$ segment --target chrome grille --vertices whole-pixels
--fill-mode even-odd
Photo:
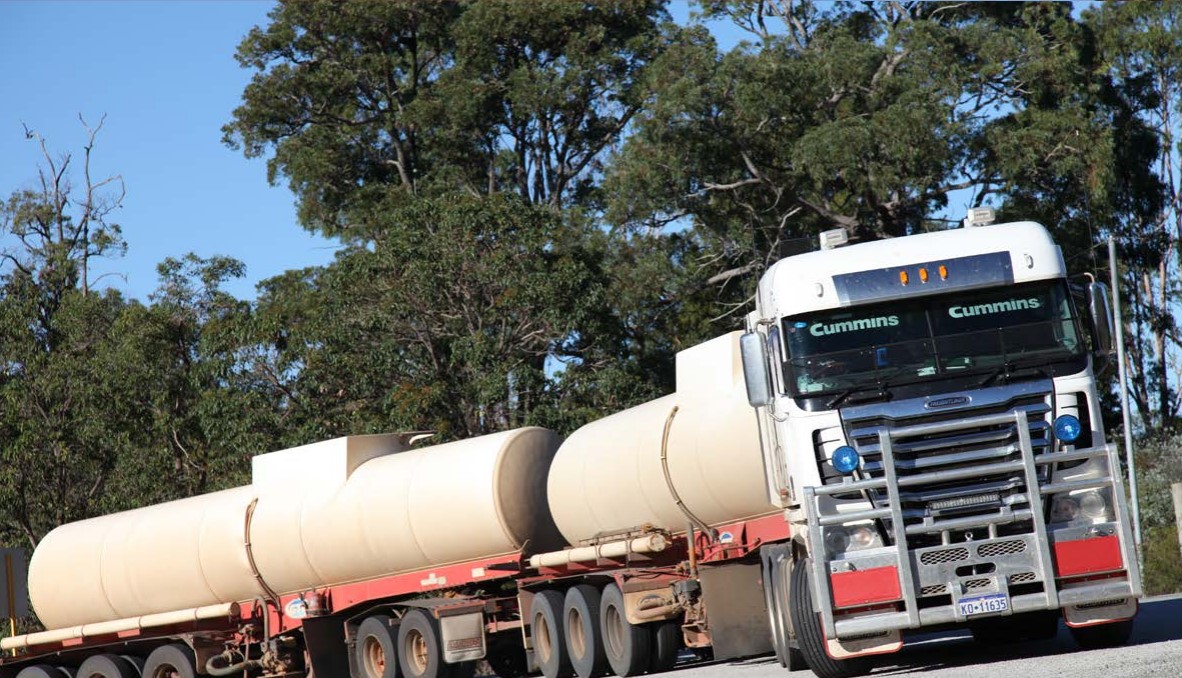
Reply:
[[[895,431],[892,446],[896,472],[901,484],[899,494],[902,512],[907,525],[948,517],[977,516],[1030,508],[1023,472],[1012,469],[1001,471],[989,468],[1021,460],[1020,440],[1016,422],[995,416],[987,423],[946,432],[946,423],[1025,411],[1032,451],[1037,455],[1052,450],[1050,418],[1052,381],[1043,380],[978,389],[965,395],[952,394],[847,407],[840,411],[847,439],[862,456],[861,478],[882,478],[884,474],[878,433],[887,427]],[[866,491],[866,496],[876,508],[889,505],[886,488]],[[908,538],[912,548],[940,544],[939,536],[930,534]],[[959,477],[976,468],[982,468],[982,474]],[[923,476],[912,481],[908,476]]]
[[[960,561],[968,559],[969,555],[968,549],[960,547],[956,548],[925,552],[920,555],[920,562],[926,565],[930,565]]]
[[[970,580],[963,581],[964,588],[969,591],[986,588],[991,588],[993,584],[992,580],[988,579],[974,579]]]
[[[995,542],[982,545],[977,548],[977,552],[980,557],[993,557],[1017,554],[1025,551],[1026,545],[1024,541],[1020,540],[1009,540],[1011,541]]]
[[[923,587],[921,590],[921,596],[929,596],[942,594],[946,592],[946,584],[939,584]]]
[[[1033,572],[1023,572],[1015,574],[1009,576],[1008,581],[1011,584],[1016,584],[1037,581],[1037,574]]]

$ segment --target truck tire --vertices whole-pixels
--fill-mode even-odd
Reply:
[[[144,678],[197,678],[195,657],[191,648],[181,642],[158,647],[150,653],[145,662],[143,673]]]
[[[773,647],[778,661],[782,667],[792,671],[807,669],[803,656],[798,648],[793,647],[789,600],[791,585],[792,560],[791,547],[787,545],[778,545],[773,547],[765,547],[763,569],[765,601],[767,608]]]
[[[676,620],[667,620],[651,624],[652,646],[650,656],[649,673],[659,673],[668,671],[674,668],[681,645],[682,637],[680,622]]]
[[[143,676],[143,670],[145,663],[144,658],[133,655],[119,655],[135,669],[134,675],[138,678]]]
[[[645,626],[631,624],[627,621],[623,596],[618,586],[614,583],[608,585],[604,590],[601,598],[600,619],[603,642],[608,662],[614,672],[622,678],[638,675],[648,669],[652,642],[650,629]]]
[[[596,587],[582,583],[567,590],[565,597],[563,611],[563,631],[572,669],[579,678],[592,678],[607,674],[608,665],[603,645],[600,626],[600,616],[601,594]]]
[[[969,627],[976,642],[991,645],[1038,641],[1053,639],[1057,635],[1060,612],[1056,610],[1049,610],[1023,613],[1006,617],[993,617],[970,622]]]
[[[1084,649],[1098,649],[1114,647],[1126,644],[1131,634],[1133,627],[1133,619],[1125,620],[1077,628],[1068,627],[1074,640]]]
[[[519,634],[515,637],[505,637],[509,634],[499,633],[493,635],[490,640],[486,658],[491,669],[498,678],[521,678],[528,674],[528,660]]]
[[[397,647],[397,633],[391,617],[384,615],[374,615],[365,619],[358,628],[354,648],[354,659],[358,678],[399,678],[401,674],[398,662]]]
[[[443,660],[437,624],[428,613],[420,609],[412,609],[403,616],[398,628],[396,652],[401,674],[404,678],[449,678],[449,669]]]
[[[565,600],[563,594],[552,590],[547,590],[536,593],[532,601],[530,615],[530,632],[536,664],[546,678],[566,678],[572,674],[572,668],[562,624]]]
[[[66,674],[57,668],[49,665],[35,665],[23,668],[17,675],[16,678],[62,678]]]
[[[819,614],[813,611],[810,590],[810,580],[811,560],[805,558],[791,566],[790,581],[789,604],[792,622],[803,658],[813,672],[820,678],[848,678],[866,673],[869,669],[869,662],[864,658],[856,658],[841,660],[835,660],[828,655]]]
[[[138,678],[138,673],[135,667],[118,655],[110,654],[101,654],[89,657],[83,661],[76,674],[77,678]]]

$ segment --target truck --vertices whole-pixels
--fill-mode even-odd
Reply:
[[[744,328],[678,353],[675,393],[587,424],[566,438],[534,426],[440,445],[420,446],[418,433],[351,436],[255,456],[250,485],[63,525],[41,540],[28,566],[29,597],[45,629],[1,640],[0,678],[164,678],[214,675],[386,678],[460,678],[473,675],[480,661],[505,678],[540,672],[549,678],[656,673],[670,669],[688,651],[723,659],[773,653],[783,666],[833,678],[867,672],[876,655],[898,651],[905,633],[967,626],[982,643],[1053,636],[1061,618],[1084,648],[1125,642],[1142,592],[1116,448],[1106,441],[1096,377],[1111,355],[1113,328],[1105,286],[1069,278],[1060,250],[1042,226],[1029,222],[990,225],[988,212],[977,212],[960,228],[850,245],[843,231],[823,232],[818,251],[783,258],[765,271]]]

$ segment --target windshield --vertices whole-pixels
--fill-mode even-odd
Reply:
[[[1002,371],[1081,356],[1084,349],[1063,281],[1042,282],[901,300],[852,308],[838,309],[784,318],[783,334],[786,351],[785,383],[792,396],[820,395],[831,392],[974,373]]]

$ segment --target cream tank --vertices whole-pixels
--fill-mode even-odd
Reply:
[[[408,450],[397,435],[351,436],[254,457],[251,485],[64,525],[50,532],[39,544],[29,564],[29,596],[39,618],[48,630],[252,599],[264,592],[259,579],[274,591],[283,594],[516,551],[528,542],[532,551],[564,545],[547,511],[546,476],[559,442],[557,434],[542,428],[525,428],[442,445]]]
[[[685,532],[691,519],[677,506],[677,496],[694,517],[711,526],[777,512],[769,500],[755,412],[747,402],[739,349],[739,332],[734,332],[677,353],[675,393],[590,423],[574,432],[559,448],[549,475],[549,502],[553,518],[565,538],[574,544],[648,524],[675,532]],[[667,423],[670,431],[662,460],[662,441]]]

